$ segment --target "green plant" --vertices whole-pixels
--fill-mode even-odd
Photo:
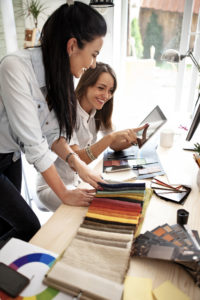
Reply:
[[[200,156],[200,144],[199,143],[195,143],[197,144],[194,144],[194,151],[198,153]]]
[[[143,55],[143,47],[142,40],[139,27],[138,20],[139,19],[134,18],[131,23],[131,36],[134,38],[135,42],[135,46],[136,54],[137,58],[141,58]]]
[[[18,11],[20,15],[20,16],[24,16],[27,17],[32,16],[34,23],[34,24],[37,29],[38,23],[38,18],[40,14],[44,14],[45,15],[44,11],[48,8],[44,6],[46,5],[40,3],[40,0],[23,0],[18,3],[19,10]]]

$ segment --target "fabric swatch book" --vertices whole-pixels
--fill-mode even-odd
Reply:
[[[129,266],[131,249],[133,238],[138,227],[143,218],[143,209],[146,198],[150,198],[151,195],[146,191],[145,183],[130,183],[110,184],[98,183],[102,186],[97,192],[95,197],[89,207],[83,222],[80,226],[75,237],[69,246],[46,275],[43,283],[75,296],[79,295],[80,299],[85,300],[121,300],[123,291],[123,284],[125,276]]]
[[[48,287],[42,283],[42,281],[48,269],[52,266],[55,261],[57,254],[51,252],[39,247],[15,238],[13,238],[7,242],[0,251],[0,262],[2,262],[21,273],[30,279],[30,283],[17,298],[13,298],[16,300],[28,300],[32,299],[49,300],[53,299],[58,300],[72,300],[73,298],[66,294],[62,293],[58,290],[54,288]],[[13,299],[4,293],[0,291],[0,300],[9,300]]]

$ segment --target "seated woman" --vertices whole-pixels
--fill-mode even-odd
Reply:
[[[109,65],[98,62],[95,69],[88,69],[82,76],[76,89],[76,94],[78,102],[77,110],[77,118],[76,131],[71,141],[70,145],[74,152],[76,152],[82,160],[88,164],[95,159],[108,147],[109,147],[116,151],[125,149],[138,142],[137,136],[137,132],[141,130],[145,133],[148,125],[143,126],[135,129],[130,129],[118,131],[114,131],[111,118],[113,109],[114,93],[117,87],[117,82],[115,74],[111,67]],[[39,173],[37,183],[37,192],[40,200],[48,209],[52,211],[56,210],[61,203],[60,199],[56,195],[48,186]],[[78,180],[78,175],[70,169],[68,165],[58,157],[55,163],[58,172],[64,183],[70,188],[70,185],[76,187]],[[104,136],[97,142],[97,135],[100,131]]]

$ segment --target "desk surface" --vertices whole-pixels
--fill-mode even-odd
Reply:
[[[200,233],[200,195],[196,183],[196,177],[198,168],[194,161],[192,152],[181,150],[180,145],[176,145],[171,149],[158,148],[159,157],[169,180],[172,184],[172,180],[182,183],[186,183],[192,185],[192,190],[184,205],[179,205],[162,200],[153,195],[147,209],[146,214],[142,228],[142,233],[165,223],[172,225],[176,223],[176,217],[177,209],[184,207],[190,214],[188,222],[189,227],[196,230]],[[31,240],[30,242],[34,244],[57,253],[59,253],[67,247],[74,236],[85,215],[87,208],[73,207],[61,205],[53,215]],[[153,289],[168,279],[189,296],[191,300],[200,300],[200,289],[194,283],[189,274],[176,264],[167,262],[147,259],[143,259],[134,257],[131,261],[128,275],[146,278],[151,278],[153,281]],[[101,167],[99,161],[97,168]],[[150,183],[147,179],[147,185]]]

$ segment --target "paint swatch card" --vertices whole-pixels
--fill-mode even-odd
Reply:
[[[197,231],[192,231],[186,226],[164,224],[164,225],[157,227],[151,231],[148,231],[143,234],[139,235],[134,241],[132,249],[132,256],[137,256],[156,259],[166,260],[173,261],[182,266],[192,277],[196,283],[200,286],[200,251],[199,236]]]
[[[128,170],[132,169],[131,165],[128,162],[128,160],[123,159],[121,160],[104,160],[103,165],[103,169],[105,173],[113,172],[117,172],[121,171]]]

